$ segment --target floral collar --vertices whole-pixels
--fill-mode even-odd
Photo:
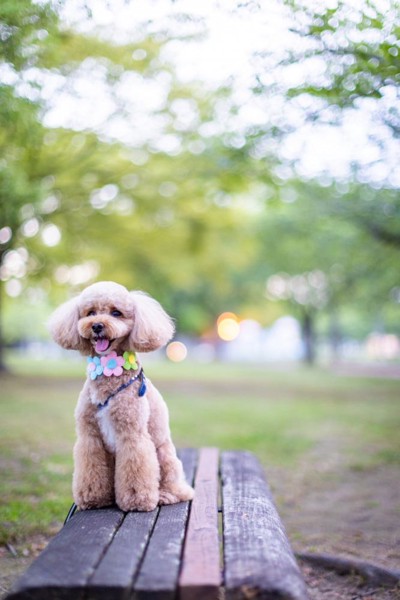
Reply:
[[[136,354],[128,351],[124,352],[123,356],[118,356],[114,350],[106,356],[99,357],[97,356],[87,358],[88,365],[87,369],[88,375],[93,381],[99,376],[104,375],[107,377],[116,376],[120,376],[124,371],[135,370],[139,368],[137,363]]]

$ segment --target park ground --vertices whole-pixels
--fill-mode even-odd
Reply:
[[[205,365],[157,363],[149,362],[146,372],[163,392],[170,409],[173,436],[177,446],[212,446],[247,449],[256,453],[263,465],[277,505],[295,552],[327,553],[355,560],[364,560],[392,570],[400,569],[400,379],[372,376],[370,370],[333,372],[329,369],[297,367],[211,364]],[[0,594],[4,594],[18,575],[45,546],[49,538],[59,529],[71,503],[72,449],[74,438],[73,409],[85,374],[82,362],[64,364],[21,361],[12,364],[13,372],[1,377],[0,467]],[[399,590],[368,585],[355,575],[344,577],[301,563],[312,599],[341,600],[361,598],[379,600],[400,598]]]

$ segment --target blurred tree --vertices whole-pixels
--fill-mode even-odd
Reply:
[[[300,85],[289,87],[286,95],[303,105],[306,119],[313,122],[340,125],[344,119],[358,112],[365,112],[365,127],[370,126],[370,147],[374,149],[373,158],[353,161],[354,181],[364,184],[354,193],[342,194],[343,203],[336,196],[331,212],[341,212],[375,238],[390,246],[400,248],[400,196],[398,191],[400,182],[396,157],[400,152],[400,50],[398,44],[400,33],[400,3],[396,0],[389,0],[382,4],[366,0],[354,6],[347,2],[339,1],[334,8],[322,7],[314,10],[300,0],[287,0],[287,4],[293,9],[296,21],[295,29],[299,37],[299,50],[292,53],[284,62],[288,67],[295,62],[301,62],[306,73],[309,65],[314,65],[314,74],[310,71],[309,79]],[[315,68],[317,60],[323,61],[324,69]],[[320,100],[315,104],[306,98]]]
[[[263,159],[271,147],[281,161],[275,172],[275,211],[270,210],[271,200],[267,201],[267,212],[261,228],[265,241],[264,262],[276,294],[289,303],[302,315],[303,329],[308,358],[312,360],[313,320],[322,310],[331,314],[333,323],[352,301],[360,311],[369,312],[368,320],[371,325],[378,312],[398,302],[398,264],[400,240],[400,205],[398,169],[400,111],[399,107],[400,59],[398,44],[400,28],[400,4],[395,0],[379,4],[366,0],[356,5],[341,0],[333,6],[317,6],[301,0],[285,0],[292,20],[291,30],[295,38],[277,65],[273,51],[255,56],[255,102],[266,107],[266,123],[252,128],[247,138],[247,151]],[[360,161],[355,153],[348,177],[335,178],[328,166],[323,172],[311,172],[304,168],[302,152],[294,154],[289,145],[296,131],[306,123],[322,133],[314,138],[317,144],[324,145],[327,128],[354,122],[357,114],[362,114],[365,127],[369,128],[369,152]],[[312,288],[316,270],[324,275],[324,303]],[[274,110],[268,111],[272,97],[284,109],[274,121]],[[337,337],[338,325],[332,324],[333,338]],[[271,241],[274,252],[268,252]]]
[[[21,283],[28,272],[47,276],[56,252],[50,252],[58,243],[61,231],[53,221],[53,213],[69,211],[71,206],[60,196],[51,192],[55,178],[66,181],[74,175],[74,160],[79,163],[79,174],[83,177],[85,165],[94,163],[105,184],[110,173],[109,146],[92,135],[78,137],[74,132],[64,133],[69,145],[76,148],[71,157],[67,156],[68,147],[58,147],[56,156],[49,155],[52,138],[57,135],[43,125],[43,117],[48,107],[46,85],[55,80],[58,86],[67,89],[76,78],[82,63],[90,56],[100,63],[110,86],[122,77],[125,68],[137,71],[151,70],[151,62],[161,45],[151,38],[147,40],[145,57],[140,62],[133,60],[132,55],[137,46],[132,44],[121,46],[68,30],[60,21],[58,10],[63,3],[43,2],[38,4],[30,0],[13,1],[5,0],[0,7],[0,35],[2,43],[0,49],[0,238],[1,280],[6,281],[9,294],[14,296],[21,292]],[[64,224],[73,232],[76,221],[72,211]],[[75,243],[68,249],[72,257],[79,254],[79,244]],[[0,325],[0,370],[4,365],[2,354],[3,343]],[[73,201],[82,200],[82,191],[77,185]],[[85,152],[94,152],[94,157],[88,157]],[[32,247],[38,252],[32,254]],[[71,178],[69,185],[74,186]],[[41,243],[37,242],[40,234]]]
[[[263,97],[266,104],[271,97],[281,96],[283,109],[279,114],[279,122],[266,116],[266,123],[253,133],[251,150],[261,155],[272,139],[279,140],[281,148],[289,145],[295,133],[306,123],[320,133],[314,143],[329,146],[330,141],[326,139],[327,128],[335,126],[346,128],[347,136],[353,137],[351,129],[358,123],[368,135],[367,152],[352,154],[348,175],[335,178],[343,181],[343,186],[357,184],[364,185],[365,194],[344,194],[333,201],[332,214],[340,211],[374,237],[391,246],[400,246],[400,210],[398,164],[397,156],[400,152],[400,51],[398,44],[400,29],[400,5],[398,0],[388,0],[382,4],[364,0],[356,4],[341,0],[333,6],[317,6],[301,0],[285,0],[285,5],[290,8],[291,30],[294,37],[278,64],[270,65],[276,55],[265,54],[257,57],[256,69],[257,83],[254,87],[255,98]],[[323,186],[330,184],[335,177],[328,166],[321,173],[304,168],[302,152],[282,154],[277,143],[275,149],[289,173],[284,174],[283,179],[287,179],[294,175],[305,180],[319,176]]]
[[[33,205],[40,197],[40,182],[31,180],[27,166],[33,159],[41,142],[43,131],[39,118],[41,106],[34,88],[25,77],[28,71],[35,68],[41,54],[48,35],[54,31],[56,15],[48,4],[38,5],[26,0],[17,3],[6,0],[0,6],[0,66],[1,72],[0,91],[0,259],[2,264],[5,255],[15,243],[15,235],[21,220],[20,212],[24,205]],[[0,369],[4,368],[2,353],[2,328],[0,323]],[[19,266],[19,275],[23,277],[24,273],[19,260],[14,260],[16,270]]]
[[[328,313],[331,321],[331,341],[334,352],[341,336],[340,317],[350,306],[356,306],[359,313],[364,315],[370,327],[378,315],[383,315],[383,309],[396,303],[396,292],[398,284],[398,253],[379,239],[372,237],[359,225],[357,215],[352,219],[341,209],[344,202],[357,202],[359,197],[374,193],[368,186],[353,185],[346,196],[335,186],[322,188],[317,182],[313,184],[293,180],[285,185],[282,203],[259,223],[259,235],[264,241],[264,249],[260,258],[264,265],[267,298],[288,303],[299,317],[302,326],[306,361],[312,363],[315,357],[315,335],[317,314]],[[392,190],[387,191],[389,206]]]
[[[81,286],[94,276],[119,279],[129,286],[142,287],[176,309],[176,299],[182,292],[190,305],[198,303],[203,289],[207,289],[208,297],[202,310],[208,319],[233,296],[231,275],[251,262],[253,242],[246,227],[246,211],[235,204],[234,195],[245,187],[247,180],[239,170],[240,157],[237,151],[211,148],[194,159],[192,153],[183,151],[177,156],[171,157],[164,153],[148,153],[146,168],[134,164],[136,151],[116,143],[102,144],[94,134],[75,134],[61,130],[54,130],[48,135],[36,165],[37,172],[47,184],[46,196],[35,218],[41,220],[46,210],[46,222],[58,228],[61,237],[54,246],[46,246],[41,235],[34,235],[25,240],[25,245],[37,261],[36,273],[39,278],[47,277],[67,286]],[[226,175],[235,168],[235,178]],[[185,317],[186,327],[193,327]]]

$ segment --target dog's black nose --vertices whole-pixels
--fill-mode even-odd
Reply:
[[[100,334],[104,328],[104,325],[101,323],[95,323],[92,325],[92,329],[95,334]]]

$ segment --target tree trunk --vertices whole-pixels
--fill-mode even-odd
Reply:
[[[315,343],[314,320],[314,316],[311,311],[305,309],[302,315],[302,320],[301,325],[302,331],[302,335],[304,347],[304,361],[309,365],[313,365],[315,361]]]
[[[341,351],[340,350],[342,339],[341,331],[337,312],[336,308],[331,308],[329,315],[330,319],[329,333],[329,337],[331,352],[331,358],[334,362],[340,358]]]

